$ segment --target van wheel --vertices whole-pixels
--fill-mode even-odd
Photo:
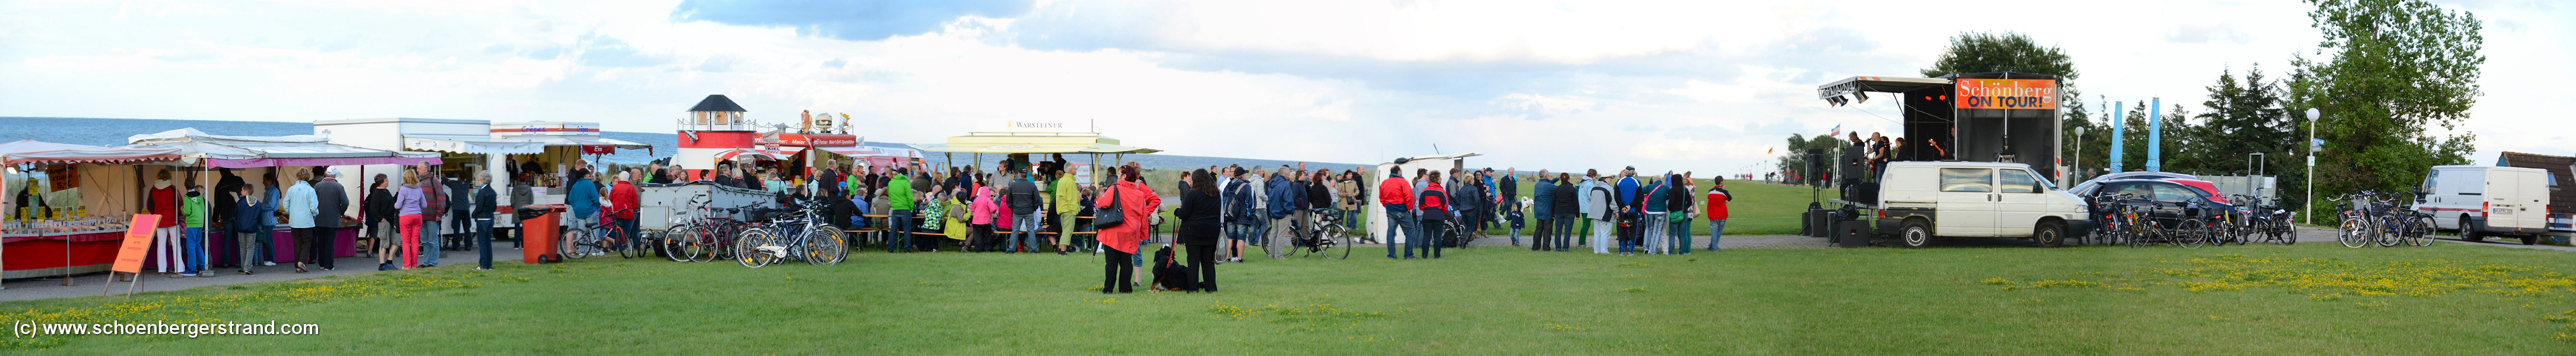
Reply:
[[[2536,245],[2539,239],[2539,235],[2525,235],[2521,239],[2522,244],[2527,245]]]
[[[2041,222],[2034,229],[2033,239],[2041,245],[2045,247],[2058,247],[2063,245],[2065,233],[2063,223]]]
[[[2486,236],[2482,231],[2483,229],[2474,222],[2466,218],[2462,218],[2459,225],[2461,228],[2461,241],[2478,242],[2484,240]]]
[[[1908,248],[1921,248],[1931,246],[1934,238],[1928,224],[1920,220],[1908,220],[1902,226],[1899,234],[1903,245]]]

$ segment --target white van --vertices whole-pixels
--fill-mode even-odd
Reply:
[[[2546,208],[2550,203],[2547,170],[2531,168],[2464,165],[2432,167],[2419,189],[2426,194],[2413,206],[2416,211],[2432,214],[2438,229],[2459,231],[2462,239],[2468,241],[2479,241],[2494,235],[2519,236],[2525,244],[2536,244],[2540,234],[2547,233]]]
[[[1905,246],[1918,248],[1932,245],[1938,237],[2003,237],[2028,238],[2047,246],[2062,245],[2065,237],[2088,232],[2095,226],[2082,199],[2055,186],[2026,165],[2017,163],[1946,162],[1890,162],[1881,174],[1876,226],[1882,234],[1893,233]]]

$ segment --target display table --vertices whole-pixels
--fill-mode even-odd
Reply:
[[[35,235],[0,235],[0,259],[0,278],[24,278],[103,271],[112,264],[115,253],[121,243],[124,230]],[[63,267],[73,267],[67,271]]]
[[[117,249],[122,241],[124,231],[95,231],[58,234],[24,234],[0,235],[0,268],[0,278],[23,278],[86,273],[102,271],[112,263]],[[208,253],[212,266],[233,264],[238,261],[237,243],[230,238],[210,238]],[[280,229],[271,232],[271,253],[276,262],[289,263],[296,261],[295,245],[290,230]],[[356,257],[355,239],[361,228],[339,228],[331,234],[336,243],[333,253],[335,257]],[[146,258],[145,270],[157,270],[158,259]],[[161,252],[156,248],[149,253],[156,256]]]

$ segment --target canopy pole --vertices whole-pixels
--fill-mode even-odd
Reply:
[[[198,241],[201,253],[201,260],[213,256],[214,251],[212,247],[213,239],[201,237]],[[195,180],[199,187],[210,187],[213,185],[205,181],[211,172],[211,168],[201,167],[195,175]],[[211,204],[198,204],[198,216],[202,218],[210,215]],[[210,192],[199,191],[200,199],[212,198]],[[197,265],[210,268],[214,265],[208,261],[200,261]],[[190,266],[184,261],[186,253],[182,252],[181,266]],[[210,275],[210,270],[197,270],[202,275]],[[213,224],[207,223],[202,229],[211,229]],[[186,229],[186,221],[182,221],[181,228]],[[212,235],[200,233],[206,237]],[[182,201],[181,206],[187,206]],[[182,199],[186,199],[183,194]]]

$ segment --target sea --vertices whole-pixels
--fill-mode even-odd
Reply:
[[[241,136],[275,136],[313,134],[312,123],[284,122],[197,120],[40,117],[0,117],[0,143],[26,140],[85,145],[112,146],[128,144],[127,138],[133,135],[155,133],[182,128],[193,128],[210,134]],[[1290,161],[1181,155],[1157,153],[1153,154],[1125,155],[1126,159],[1152,169],[1177,169],[1232,165],[1260,166],[1294,165],[1301,162]],[[602,157],[601,161],[612,163],[641,163],[668,157],[676,151],[676,133],[602,132],[603,137],[651,144],[655,150],[620,150],[615,154]],[[1365,167],[1359,164],[1345,163],[1304,162],[1309,168],[1318,167],[1338,170]],[[917,149],[910,144],[886,142],[863,142],[864,146]],[[934,165],[948,165],[945,155],[925,152],[925,160]],[[1086,163],[1090,161],[1086,156],[1067,155],[1069,161]],[[990,164],[999,158],[987,155],[984,162]],[[970,155],[959,155],[960,163],[968,159]]]

